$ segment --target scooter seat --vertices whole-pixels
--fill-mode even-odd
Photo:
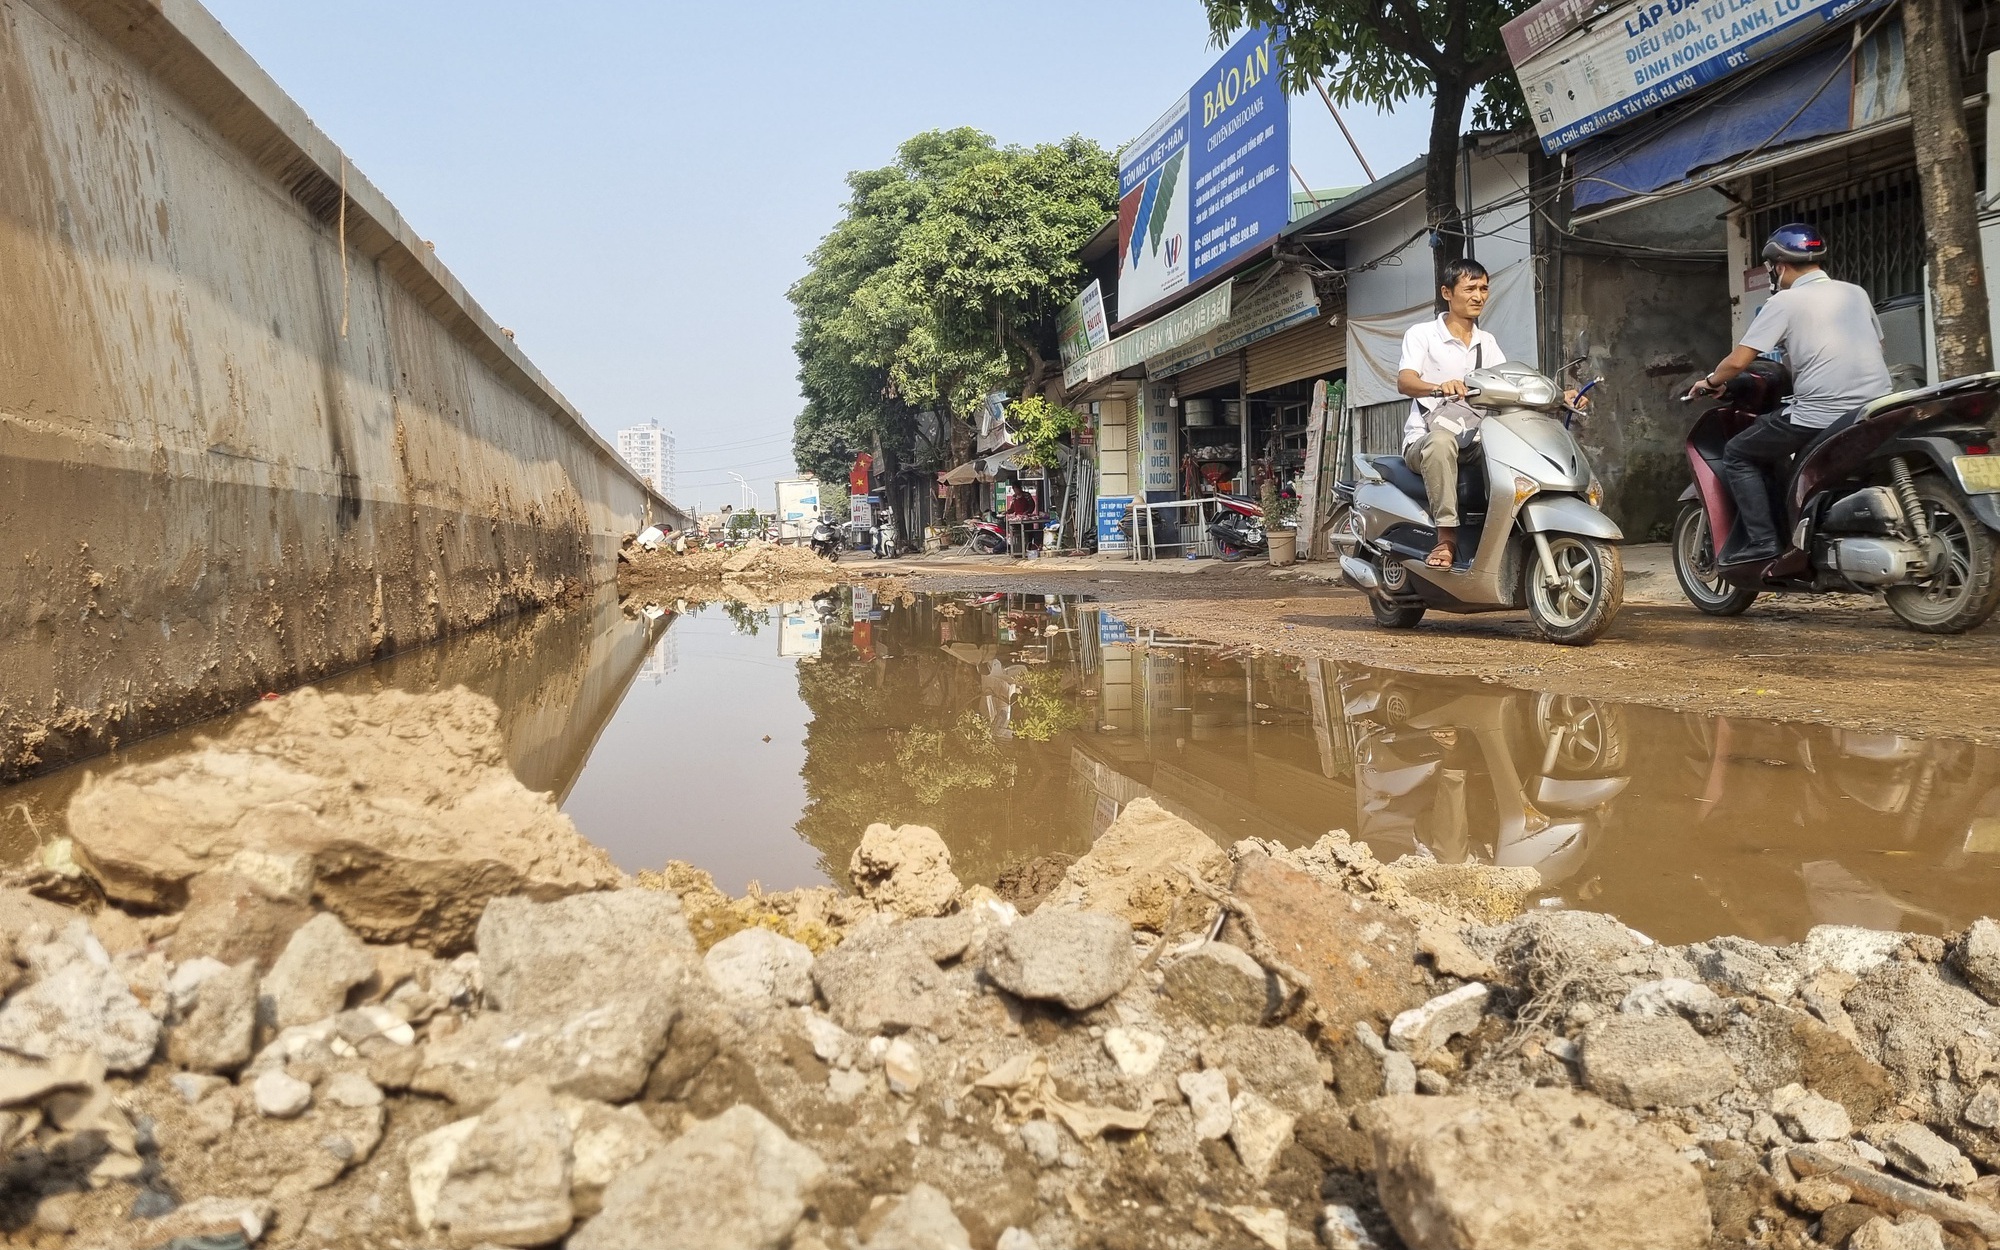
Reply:
[[[1401,455],[1380,455],[1369,457],[1370,462],[1385,480],[1428,511],[1429,506],[1428,493],[1422,478]],[[1459,508],[1462,516],[1473,519],[1485,514],[1486,506],[1482,488],[1483,480],[1479,469],[1478,450],[1474,448],[1462,453],[1459,482]]]
[[[1402,455],[1377,455],[1369,458],[1370,462],[1386,481],[1414,500],[1427,506],[1428,502],[1427,490],[1420,474],[1410,468]]]

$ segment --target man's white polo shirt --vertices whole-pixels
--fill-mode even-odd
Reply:
[[[1506,358],[1494,335],[1475,325],[1470,344],[1462,343],[1446,327],[1444,313],[1434,318],[1414,325],[1404,335],[1398,370],[1415,370],[1424,382],[1439,384],[1448,381],[1462,381],[1470,371],[1504,362]],[[1440,400],[1413,399],[1405,427],[1403,445],[1407,447],[1427,432],[1425,413]]]

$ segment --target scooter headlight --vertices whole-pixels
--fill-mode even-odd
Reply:
[[[1522,476],[1518,475],[1513,479],[1514,504],[1517,508],[1540,489],[1534,481]]]
[[[1589,482],[1586,492],[1586,499],[1593,508],[1601,508],[1603,499],[1603,490],[1600,480],[1593,474]]]

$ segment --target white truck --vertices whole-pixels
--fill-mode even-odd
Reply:
[[[778,524],[778,542],[801,544],[809,540],[820,513],[820,482],[810,477],[775,481],[775,507]]]

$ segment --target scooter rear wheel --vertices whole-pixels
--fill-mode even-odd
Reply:
[[[1675,522],[1672,555],[1675,574],[1685,596],[1702,613],[1715,616],[1734,616],[1746,611],[1759,594],[1756,588],[1739,586],[1722,579],[1717,570],[1706,510],[1698,499],[1684,505]]]
[[[1551,534],[1549,544],[1560,581],[1552,587],[1545,579],[1540,559],[1529,559],[1523,573],[1527,583],[1525,598],[1532,624],[1545,640],[1565,645],[1582,645],[1592,642],[1608,627],[1622,605],[1623,573],[1618,548],[1601,540],[1569,534]]]
[[[1374,619],[1378,626],[1388,629],[1412,629],[1422,620],[1426,610],[1425,605],[1392,603],[1371,595],[1369,601]]]
[[[1925,585],[1892,587],[1884,594],[1890,609],[1908,626],[1924,633],[1961,634],[1983,623],[2000,605],[2000,573],[1996,572],[1996,558],[2000,558],[2000,545],[1951,487],[1935,475],[1919,478],[1914,486],[1934,536],[1944,542],[1944,567]]]

